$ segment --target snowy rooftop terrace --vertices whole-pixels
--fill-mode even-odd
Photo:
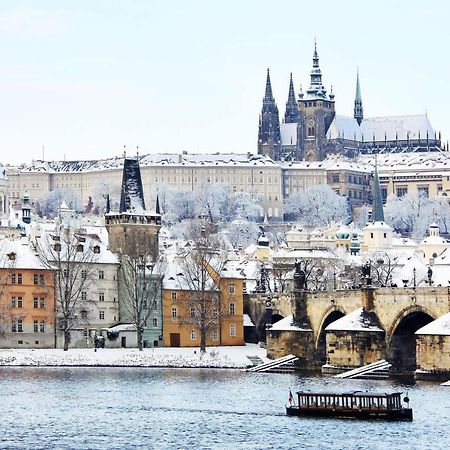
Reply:
[[[443,170],[450,170],[450,152],[422,152],[418,153],[402,153],[380,154],[377,155],[377,164],[380,172],[386,172],[390,170],[398,170],[411,172],[418,171],[435,171],[440,172]],[[363,155],[358,159],[362,163],[373,167],[375,164],[375,155]]]
[[[271,159],[262,155],[242,154],[221,154],[217,153],[211,154],[192,154],[184,152],[180,154],[153,154],[143,155],[139,157],[140,167],[159,166],[242,166],[246,167],[257,166],[277,167],[277,164]],[[35,161],[31,164],[24,164],[17,168],[22,172],[66,173],[107,170],[123,169],[124,161],[123,156],[99,160],[77,161]]]

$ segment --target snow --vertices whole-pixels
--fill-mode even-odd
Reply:
[[[313,330],[309,328],[302,328],[296,325],[295,324],[293,315],[289,315],[274,324],[273,324],[270,330],[283,331],[290,331],[309,332]]]
[[[23,238],[15,240],[6,239],[0,242],[0,259],[4,267],[9,267],[19,269],[37,269],[44,270],[48,268],[40,258],[37,253],[30,244],[27,238]],[[12,253],[15,253],[15,260],[10,260],[7,256]]]
[[[449,381],[442,383],[441,386],[450,386],[450,379]]]
[[[374,323],[370,316],[370,313],[366,313],[362,307],[333,322],[324,329],[327,331],[372,331],[383,332],[384,330]]]
[[[450,336],[450,312],[428,324],[416,331],[415,335],[435,335]]]
[[[240,347],[208,347],[206,354],[202,356],[198,348],[161,348],[145,349],[141,352],[137,349],[100,349],[96,352],[92,349],[71,349],[65,353],[62,349],[39,349],[27,350],[23,349],[5,350],[0,350],[0,366],[106,366],[129,367],[160,367],[183,368],[245,368],[252,365],[247,356],[257,356],[266,361],[266,351],[255,344],[248,344]]]
[[[254,327],[255,325],[252,320],[248,314],[244,314],[243,317],[243,323],[244,327]]]

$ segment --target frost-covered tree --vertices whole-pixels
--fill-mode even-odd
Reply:
[[[441,231],[447,234],[450,230],[450,208],[449,199],[446,197],[438,197],[433,200],[433,220],[437,222]]]
[[[69,207],[70,208],[75,210],[78,212],[82,211],[80,194],[78,192],[71,189],[56,189],[44,194],[36,203],[36,213],[41,217],[45,217],[54,218],[57,214],[58,209],[64,200]]]
[[[194,196],[192,191],[185,190],[181,190],[176,192],[173,196],[170,205],[170,209],[168,213],[167,212],[168,217],[172,222],[176,221],[180,221],[189,219],[193,219],[195,216],[195,203]]]
[[[347,223],[350,216],[349,204],[345,198],[339,195],[327,185],[319,185],[311,187],[304,192],[291,194],[286,200],[284,206],[285,215],[306,225],[317,226],[329,225],[332,221]]]
[[[230,244],[235,248],[241,247],[245,248],[249,245],[256,242],[261,232],[260,227],[254,222],[246,220],[241,220],[237,219],[226,226],[226,230]]]
[[[206,183],[202,186],[195,190],[194,195],[196,211],[196,216],[206,218],[211,223],[216,223],[219,221],[228,219],[229,209],[229,186],[225,184],[214,184]]]
[[[91,200],[93,205],[92,210],[95,214],[103,214],[106,209],[106,200],[109,194],[110,207],[112,211],[118,210],[119,206],[120,198],[120,185],[103,179],[99,179],[93,187],[92,191]]]
[[[358,216],[355,221],[354,223],[357,228],[361,230],[365,227],[369,220],[369,208],[365,205],[364,205],[360,208]]]
[[[255,221],[259,219],[262,215],[261,196],[254,192],[237,192],[232,195],[231,202],[231,213],[234,218],[239,219],[244,219],[248,221]]]
[[[433,217],[433,201],[424,195],[408,194],[400,198],[393,196],[388,197],[384,210],[386,221],[397,231],[410,234],[413,240],[419,241],[424,237]]]

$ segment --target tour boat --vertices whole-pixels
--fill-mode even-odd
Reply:
[[[409,398],[406,396],[403,400],[406,404],[405,408],[402,403],[401,392],[388,393],[368,392],[356,390],[339,394],[335,393],[313,393],[301,391],[297,392],[298,398],[297,404],[295,404],[293,396],[289,392],[289,400],[290,406],[286,406],[286,414],[292,416],[313,416],[368,419],[377,419],[395,421],[411,421],[413,417],[412,409],[409,406]]]

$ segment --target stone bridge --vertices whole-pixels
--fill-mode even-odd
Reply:
[[[296,320],[302,315],[306,316],[309,330],[297,331],[290,329],[267,329],[267,347],[269,357],[278,357],[293,353],[303,359],[305,368],[316,368],[327,362],[332,365],[350,367],[359,366],[384,358],[389,360],[398,368],[410,368],[416,365],[416,347],[415,332],[424,325],[437,319],[450,311],[450,289],[445,287],[419,287],[415,288],[371,288],[356,290],[318,291],[320,292],[297,291],[287,294],[256,294],[248,296],[246,300],[246,309],[261,333],[267,324],[274,323],[292,314]],[[366,318],[377,326],[363,331],[348,329],[324,332],[326,327],[337,320],[361,308],[364,314],[371,314]]]

